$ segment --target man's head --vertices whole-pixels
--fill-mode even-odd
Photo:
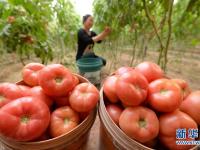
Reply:
[[[91,15],[87,14],[88,15],[83,16],[83,24],[85,28],[89,30],[91,27],[92,29],[93,23],[93,17]]]

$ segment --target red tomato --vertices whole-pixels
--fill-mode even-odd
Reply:
[[[33,140],[37,138],[43,134],[43,133],[47,128],[49,124],[50,118],[50,113],[49,109],[45,103],[32,97],[24,97],[15,100],[2,107],[0,110],[0,134],[18,141],[28,141]]]
[[[32,36],[28,35],[26,35],[20,39],[25,43],[29,44],[33,44],[34,41]]]
[[[13,100],[24,96],[22,91],[16,84],[8,83],[1,83],[0,86],[0,108],[6,104],[12,101]]]
[[[36,86],[30,89],[30,95],[28,96],[36,97],[46,103],[48,107],[51,107],[53,103],[53,100],[48,96],[44,93],[43,89],[39,86]]]
[[[46,94],[52,96],[67,96],[69,92],[73,89],[75,85],[74,81],[75,81],[73,76],[71,72],[66,68],[62,65],[58,64],[51,64],[42,69],[39,74],[39,83],[40,85],[43,89]]]
[[[73,109],[68,106],[67,106],[56,109],[51,115],[50,128],[50,133],[52,137],[56,137],[67,133],[69,132],[76,127],[79,123],[79,117],[78,113],[73,110]]]
[[[103,90],[106,96],[110,102],[115,103],[119,100],[119,99],[116,93],[116,82],[118,78],[119,77],[115,75],[113,76],[107,77],[105,81],[104,82],[103,86]]]
[[[144,76],[143,75],[139,73],[134,70],[125,73],[120,76],[119,77],[116,83],[117,94],[119,98],[125,105],[126,106],[135,106],[139,105],[145,100],[147,95],[148,83]]]
[[[18,85],[18,87],[22,90],[23,94],[23,97],[28,96],[35,97],[41,100],[47,104],[47,106],[51,107],[53,103],[52,99],[44,93],[43,89],[39,86],[32,87],[32,88],[22,85]]]
[[[106,108],[107,111],[112,120],[118,125],[119,125],[119,119],[122,112],[123,111],[122,108],[121,109],[118,105],[114,104],[109,104],[111,105],[107,105]]]
[[[183,99],[185,99],[190,93],[191,92],[188,84],[185,80],[181,79],[172,79],[173,82],[177,83],[180,87],[182,91]]]
[[[148,101],[151,106],[156,110],[160,112],[171,112],[177,109],[180,105],[182,101],[182,93],[180,88],[177,84],[172,81],[168,79],[159,79],[154,81],[149,84],[148,95]]]
[[[79,84],[79,80],[77,76],[73,75],[74,79],[74,87]]]
[[[81,122],[82,121],[86,119],[90,112],[82,112],[80,113],[79,114]]]
[[[154,139],[153,139],[147,142],[146,142],[142,144],[150,148],[155,148],[156,147],[158,143],[158,139],[156,138]]]
[[[176,138],[176,131],[179,129],[186,129],[186,132],[188,132],[188,129],[197,129],[197,125],[195,121],[189,116],[186,114],[178,110],[173,112],[164,114],[160,116],[159,120],[160,122],[160,126],[159,137],[162,143],[168,148],[172,150],[187,150],[191,148],[193,146],[189,145],[178,145],[176,144],[176,140],[180,140]],[[187,135],[186,133],[186,139],[182,139],[185,141],[190,141],[191,139],[187,137],[188,133]]]
[[[20,97],[24,97],[31,96],[30,93],[31,87],[23,85],[17,85],[20,89],[22,93],[22,96]]]
[[[30,86],[35,86],[39,85],[38,79],[38,75],[39,71],[45,67],[43,64],[37,63],[30,63],[28,64],[24,67],[22,71],[23,81]]]
[[[13,23],[14,23],[16,19],[15,18],[14,16],[9,16],[7,19],[8,23],[12,24]]]
[[[57,108],[60,107],[65,106],[69,106],[69,96],[65,96],[63,97],[55,97],[53,98],[56,104]]]
[[[164,77],[164,73],[160,67],[161,66],[159,66],[156,64],[152,62],[143,62],[139,64],[135,67],[136,70],[141,73],[145,76],[149,83],[157,79],[159,79]]]
[[[44,141],[50,139],[50,136],[48,132],[46,130],[40,137],[35,140],[36,141]]]
[[[32,89],[28,86],[22,85],[18,85],[19,89],[20,88],[23,93],[23,95],[27,96],[26,95],[26,93],[30,91],[28,90]]]
[[[142,143],[144,143],[153,139],[158,135],[159,131],[159,121],[155,113],[155,112],[148,108],[141,106],[137,106],[135,107],[129,107],[124,110],[121,115],[119,121],[119,125],[122,130],[131,138],[136,140]]]
[[[200,114],[199,116],[200,112],[199,114],[200,108],[200,91],[195,91],[191,93],[182,103],[180,107],[180,110],[188,114],[189,115],[200,125]]]
[[[77,85],[72,92],[69,98],[69,102],[71,106],[75,111],[80,112],[88,112],[92,110],[96,105],[99,99],[99,92],[95,86],[90,83],[82,83],[78,85]]]
[[[127,67],[123,66],[125,67],[120,67],[120,68],[116,70],[114,74],[119,75],[121,75],[127,72],[134,70],[132,67],[129,67],[125,66]]]

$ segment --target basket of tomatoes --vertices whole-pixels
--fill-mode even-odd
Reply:
[[[200,124],[199,116],[200,104],[200,91],[191,91],[187,82],[182,79],[172,79],[166,76],[161,68],[156,64],[152,62],[142,62],[134,68],[128,67],[122,67],[117,70],[110,76],[105,79],[103,86],[100,92],[100,97],[99,114],[101,122],[101,133],[102,149],[129,149],[150,150],[154,149],[161,150],[179,150],[198,149],[194,142],[198,142],[199,135],[198,132],[198,127]]]
[[[81,76],[73,73],[67,68],[60,64],[52,64],[45,66],[38,63],[30,63],[23,68],[22,73],[22,81],[16,83],[0,83],[0,141],[3,148],[0,149],[23,150],[27,149],[34,150],[74,150],[82,148],[87,140],[91,128],[96,117],[96,106],[99,100],[99,92],[94,85],[91,84],[88,80]]]

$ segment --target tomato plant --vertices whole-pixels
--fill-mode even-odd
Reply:
[[[0,29],[0,40],[2,41],[4,50],[10,53],[16,53],[19,55],[21,62],[25,65],[24,59],[29,59],[32,55],[40,58],[42,63],[46,63],[54,58],[54,52],[58,51],[60,48],[64,49],[63,46],[74,47],[76,40],[76,32],[79,26],[79,18],[75,11],[71,1],[59,0],[56,1],[50,0],[29,1],[23,0],[18,1],[11,0],[7,1],[0,1],[0,18],[1,22]],[[58,50],[54,47],[57,46]]]
[[[178,45],[174,43],[180,40],[186,45],[190,45],[191,42],[198,45],[199,40],[194,40],[198,38],[200,31],[196,29],[198,29],[198,24],[200,23],[200,19],[197,17],[200,11],[200,1],[187,0],[183,2],[181,1],[170,1],[166,0],[160,1],[145,0],[137,1],[125,0],[121,1],[101,0],[94,0],[94,10],[95,26],[96,30],[101,31],[105,26],[109,26],[112,28],[112,32],[110,42],[114,48],[110,53],[113,54],[113,50],[117,49],[119,45],[124,44],[123,48],[127,47],[132,50],[128,53],[133,56],[129,58],[131,67],[135,63],[140,59],[145,60],[147,54],[152,52],[156,52],[157,56],[155,58],[160,66],[166,71],[166,66],[169,61],[169,56],[168,58],[169,50],[172,45]],[[121,61],[121,59],[115,57],[115,59],[119,64]],[[114,13],[116,17],[113,16]],[[184,40],[187,38],[189,40]],[[123,39],[126,39],[122,42]]]

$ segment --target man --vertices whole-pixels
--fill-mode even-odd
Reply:
[[[93,17],[90,15],[86,15],[84,16],[83,17],[83,28],[79,29],[78,34],[78,48],[76,56],[76,60],[80,59],[83,55],[84,56],[95,58],[100,58],[102,61],[104,66],[105,64],[106,66],[106,60],[102,57],[96,56],[93,50],[94,45],[96,42],[99,43],[104,39],[107,37],[110,32],[111,31],[109,27],[105,27],[104,31],[97,35],[94,31],[90,31],[93,25]]]

